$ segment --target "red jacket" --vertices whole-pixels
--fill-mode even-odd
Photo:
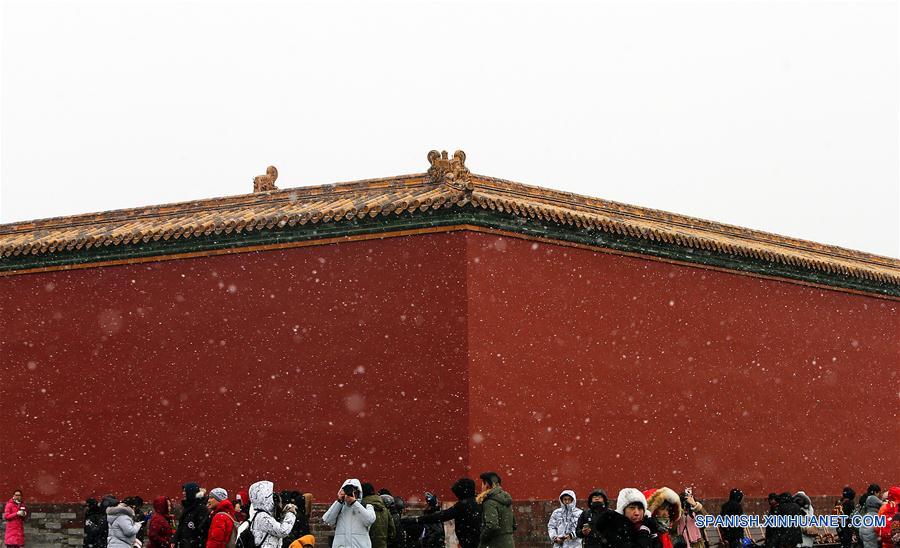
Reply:
[[[888,491],[885,502],[880,509],[878,513],[879,516],[885,516],[886,522],[886,526],[882,528],[878,531],[882,541],[882,548],[895,548],[891,538],[892,519],[900,507],[900,486],[892,486]]]
[[[18,515],[20,508],[24,508],[24,505],[18,504],[12,498],[5,504],[4,517],[6,521],[5,545],[24,545],[24,518]]]
[[[234,508],[230,500],[226,500],[219,502],[214,511],[207,538],[206,544],[206,548],[225,548],[231,537],[232,532],[236,525],[233,517],[234,513]]]
[[[169,499],[163,495],[154,499],[153,503],[154,513],[149,524],[147,536],[148,541],[145,548],[171,548],[171,540],[174,533],[174,529],[168,515],[169,509]]]

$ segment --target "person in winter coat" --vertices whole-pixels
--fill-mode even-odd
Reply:
[[[375,522],[369,527],[369,535],[372,548],[387,548],[388,539],[396,536],[393,520],[391,518],[390,512],[379,494],[376,493],[374,487],[371,483],[361,483],[361,492],[363,497],[361,502],[363,506],[372,506],[375,512],[376,517]]]
[[[145,522],[147,519],[146,515],[143,511],[144,500],[139,496],[132,496],[124,498],[123,502],[133,510],[135,514],[135,522]],[[137,539],[143,544],[145,536],[145,530],[142,528],[137,535]]]
[[[295,522],[297,510],[295,504],[286,504],[282,510],[284,514],[281,523],[275,517],[277,508],[274,493],[274,486],[272,482],[264,480],[255,483],[249,487],[249,497],[251,504],[250,526],[257,548],[280,548],[282,539],[288,535],[292,529]]]
[[[616,512],[603,516],[607,519],[601,523],[602,534],[610,548],[662,548],[660,533],[658,522],[647,514],[648,503],[642,492],[633,488],[626,488],[621,490],[616,499]]]
[[[741,503],[743,498],[743,493],[739,490],[735,488],[730,491],[729,498],[721,507],[720,515],[725,516],[736,516],[743,515],[743,508]],[[740,548],[744,537],[744,529],[740,527],[721,527],[722,535],[722,540],[727,544],[727,548]]]
[[[871,526],[863,526],[859,528],[859,534],[864,548],[881,548],[881,541],[878,533],[875,527]],[[868,495],[864,508],[864,515],[868,515],[877,516],[882,503],[880,499],[874,495]]]
[[[774,528],[771,532],[773,537],[771,546],[775,548],[796,548],[802,541],[802,534],[799,527],[785,527],[781,528]],[[775,509],[774,514],[780,516],[801,516],[805,514],[798,504],[794,501],[794,497],[789,492],[785,492],[778,495],[778,504]]]
[[[24,532],[24,520],[28,517],[27,510],[23,501],[23,495],[22,491],[18,489],[14,491],[13,496],[6,504],[4,509],[3,516],[6,523],[6,529],[4,541],[7,548],[19,548],[25,545]]]
[[[606,544],[606,539],[602,536],[601,525],[609,520],[609,516],[603,515],[614,511],[609,506],[608,496],[602,489],[595,489],[588,497],[588,507],[580,515],[576,524],[576,537],[583,539],[583,544],[585,548],[600,548]]]
[[[457,498],[457,502],[449,508],[437,512],[429,513],[419,517],[407,518],[410,522],[418,524],[440,523],[453,520],[455,533],[459,542],[460,548],[478,548],[481,530],[481,510],[476,500],[476,484],[471,478],[460,478],[451,486],[451,490]]]
[[[208,516],[206,505],[205,491],[196,482],[189,482],[182,485],[184,499],[182,501],[182,511],[173,541],[176,548],[203,548],[205,541],[203,534],[203,528]]]
[[[234,519],[234,508],[228,497],[227,491],[222,488],[215,488],[210,491],[209,497],[210,501],[216,501],[215,505],[212,509],[212,515],[206,541],[206,548],[226,548],[233,535],[236,537],[236,523]]]
[[[685,546],[689,548],[705,548],[706,543],[699,528],[696,526],[696,516],[706,514],[705,510],[701,503],[694,498],[691,490],[687,489],[681,496],[682,510],[679,517],[671,521],[671,533],[676,536],[673,539],[673,545],[680,545],[682,538]]]
[[[143,548],[170,548],[174,531],[171,519],[172,506],[170,500],[164,496],[159,496],[153,500],[153,507],[154,511],[149,524],[147,532],[147,542]]]
[[[90,498],[85,501],[84,520],[84,529],[83,548],[103,548],[107,545],[105,536],[101,537],[104,532],[104,529],[101,523],[106,521],[105,511],[101,512],[99,502],[95,498]]]
[[[445,536],[442,522],[436,521],[423,525],[420,537],[420,544],[421,548],[443,548],[445,544]],[[440,503],[436,495],[430,492],[426,492],[424,496],[426,507],[423,512],[423,515],[428,516],[436,514],[440,512]]]
[[[581,544],[576,535],[576,526],[583,511],[576,506],[577,497],[573,490],[563,490],[559,495],[560,507],[553,510],[549,519],[547,527],[548,536],[551,542],[554,546],[561,546],[564,548],[578,548]]]
[[[653,519],[657,520],[659,532],[659,538],[663,548],[673,548],[673,540],[669,532],[672,521],[678,520],[681,516],[682,509],[679,495],[671,489],[666,487],[648,490],[643,493],[647,500],[647,511]]]
[[[811,499],[802,491],[798,491],[794,496],[795,501],[807,517],[814,515],[814,510],[811,504]],[[806,528],[801,528],[802,538],[800,545],[806,548],[810,548],[815,544],[816,538],[820,531],[815,527],[804,527]]]
[[[107,544],[109,526],[106,513],[108,509],[119,504],[118,499],[109,493],[102,498],[99,505],[102,517],[100,533],[102,545],[101,546],[105,548]]]
[[[132,548],[135,544],[137,535],[143,524],[142,522],[136,522],[134,510],[123,502],[115,506],[111,507],[106,510],[108,526],[107,548]]]
[[[404,548],[406,540],[406,531],[403,525],[402,513],[404,504],[401,498],[392,496],[389,492],[384,492],[380,494],[382,500],[389,510],[395,530],[395,536],[388,539],[388,548]],[[380,491],[387,491],[383,489]]]
[[[891,486],[885,496],[885,501],[878,513],[879,516],[884,516],[886,523],[885,527],[879,528],[879,532],[882,542],[882,548],[893,548],[893,542],[891,538],[892,524],[896,514],[900,508],[900,486]]]
[[[376,513],[373,505],[362,505],[359,500],[362,494],[361,483],[356,479],[347,479],[337,494],[337,499],[323,515],[323,523],[336,528],[332,548],[371,548],[372,544],[369,535],[369,530],[376,520]]]
[[[849,486],[845,486],[842,491],[840,503],[840,514],[846,516],[848,521],[846,526],[837,528],[837,534],[841,544],[841,548],[851,548],[853,543],[853,533],[854,529],[850,527],[849,520],[855,510],[855,504],[856,492]]]
[[[482,506],[482,523],[479,548],[514,548],[513,532],[517,529],[512,507],[512,496],[501,488],[501,477],[496,472],[485,472],[480,475],[482,486],[482,492],[476,497],[476,501]]]
[[[249,517],[250,503],[248,493],[239,490],[236,497],[232,502],[235,509],[235,515],[234,513],[235,520],[239,523],[246,521]]]

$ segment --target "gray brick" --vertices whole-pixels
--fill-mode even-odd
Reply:
[[[60,519],[67,520],[76,518],[76,513],[72,512],[65,512],[67,513],[63,513],[59,514]]]

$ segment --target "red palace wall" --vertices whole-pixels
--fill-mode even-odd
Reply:
[[[498,468],[507,472],[509,490],[544,499],[554,499],[565,486],[583,495],[600,486],[614,496],[622,487],[693,486],[705,498],[724,497],[733,485],[753,497],[774,491],[805,489],[810,495],[838,494],[846,483],[862,488],[871,481],[900,482],[900,432],[896,412],[900,381],[900,322],[898,302],[740,275],[484,234],[469,235],[470,427],[474,435],[470,457],[473,469]]]
[[[193,259],[0,278],[2,358],[0,431],[4,432],[0,461],[4,494],[22,484],[30,500],[76,501],[101,493],[178,496],[181,483],[195,479],[209,487],[244,488],[257,479],[273,479],[280,488],[309,488],[319,497],[332,497],[346,477],[372,478],[408,494],[436,485],[448,486],[466,471],[460,458],[466,447],[465,294],[465,238],[441,234]]]
[[[895,414],[900,356],[898,302],[650,260],[472,232],[456,232],[0,278],[0,429],[3,433],[0,489],[24,487],[30,501],[74,501],[104,493],[176,496],[184,480],[236,489],[263,477],[329,498],[345,477],[361,477],[407,497],[431,489],[446,497],[455,478],[495,468],[516,498],[554,498],[564,486],[578,489],[694,485],[701,496],[716,497],[736,485],[756,497],[772,490],[805,488],[811,494],[836,493],[845,482],[897,481],[899,431]]]

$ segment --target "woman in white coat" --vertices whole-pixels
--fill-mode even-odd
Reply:
[[[107,544],[108,548],[132,548],[135,544],[137,534],[142,526],[143,522],[135,522],[135,513],[131,508],[123,503],[116,505],[106,509],[108,528],[108,533]]]
[[[368,531],[377,518],[373,505],[362,505],[358,500],[361,495],[361,483],[356,479],[349,479],[344,482],[338,493],[338,498],[324,514],[323,520],[326,524],[335,528],[335,534],[332,548],[371,548],[371,542]],[[353,496],[345,492],[346,486],[354,487],[346,491],[353,491]]]
[[[283,508],[284,515],[280,524],[275,517],[276,510],[274,496],[274,486],[272,482],[263,480],[255,483],[249,487],[249,497],[251,504],[250,526],[256,546],[263,548],[280,548],[282,544],[282,539],[290,534],[296,519],[296,506],[290,503]]]

